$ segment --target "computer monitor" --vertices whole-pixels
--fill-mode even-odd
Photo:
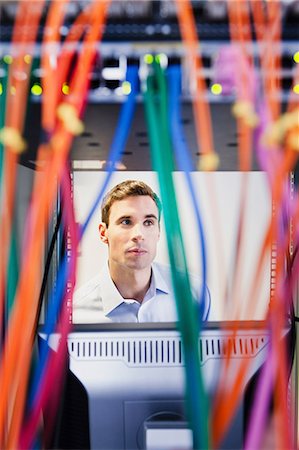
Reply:
[[[171,323],[121,324],[76,325],[68,338],[69,370],[65,390],[64,405],[61,411],[59,430],[56,444],[61,448],[124,449],[166,449],[169,442],[169,435],[177,435],[175,448],[192,448],[192,435],[188,427],[185,406],[185,384],[184,361],[181,337],[176,325]],[[227,387],[243,359],[249,360],[249,365],[244,382],[244,389],[265,360],[268,352],[269,335],[265,322],[249,322],[227,323],[209,322],[205,323],[199,338],[199,355],[204,385],[211,403],[219,380],[220,368],[230,349],[230,369]],[[243,394],[238,410],[220,447],[222,449],[240,449],[243,445],[243,436],[246,402]],[[55,348],[58,336],[51,336],[50,345]],[[156,436],[160,446],[155,445]]]

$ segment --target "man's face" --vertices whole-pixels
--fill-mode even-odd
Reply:
[[[153,199],[149,196],[130,196],[123,200],[116,201],[111,205],[108,228],[104,223],[99,225],[101,240],[109,245],[109,262],[112,264],[135,270],[140,270],[149,267],[156,255],[157,244],[160,236],[160,229],[158,221],[158,209]]]

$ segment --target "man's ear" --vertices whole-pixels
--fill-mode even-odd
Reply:
[[[99,228],[100,238],[103,243],[108,244],[107,231],[107,225],[103,222],[102,221],[99,225]]]

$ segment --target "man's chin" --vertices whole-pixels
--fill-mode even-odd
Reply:
[[[151,266],[151,262],[146,261],[142,261],[141,260],[137,261],[130,261],[127,263],[127,267],[132,270],[143,270]]]
[[[132,265],[133,264],[127,266],[127,267],[132,270],[143,270],[149,267],[149,265],[136,264]]]

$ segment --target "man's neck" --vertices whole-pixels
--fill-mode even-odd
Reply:
[[[149,288],[151,279],[151,267],[146,268],[141,270],[131,270],[127,268],[120,266],[115,267],[113,263],[109,260],[109,269],[110,275],[112,279],[118,290],[124,299],[132,299],[136,300],[141,303],[144,299],[145,295]]]

